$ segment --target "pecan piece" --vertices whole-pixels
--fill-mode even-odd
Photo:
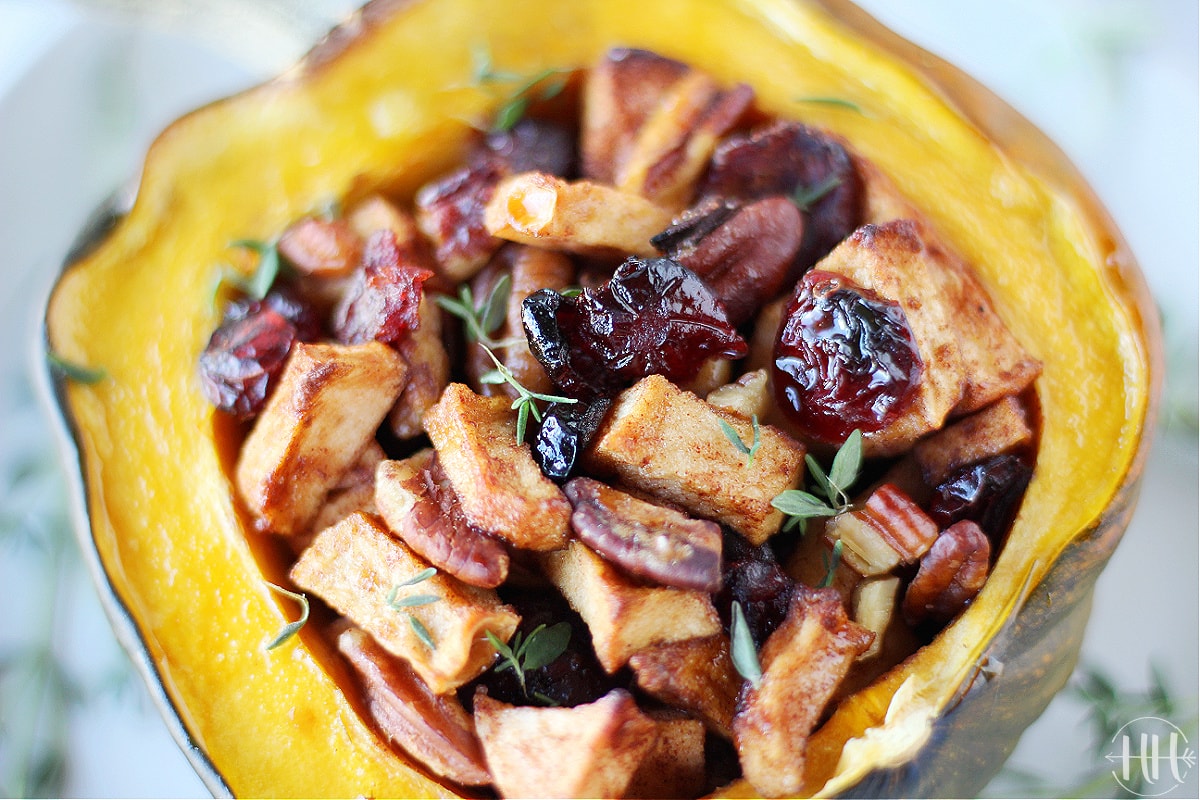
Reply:
[[[858,227],[862,218],[863,184],[850,155],[840,142],[827,134],[794,122],[782,121],[742,134],[729,137],[717,148],[700,193],[701,198],[721,197],[747,200],[776,195],[796,197],[813,194],[804,205],[806,221],[803,241],[790,278],[794,280]]]
[[[278,251],[291,265],[304,274],[326,277],[343,276],[348,274],[358,266],[363,247],[363,240],[346,220],[333,220],[309,216],[293,222],[281,235],[278,244]]]
[[[391,655],[368,634],[356,627],[349,627],[337,636],[337,647],[358,676],[369,713],[385,737],[437,775],[466,786],[487,785],[491,780],[475,730],[473,718],[464,709],[454,693],[435,695],[405,661]]]
[[[911,625],[927,619],[945,623],[972,601],[984,584],[988,576],[990,556],[990,544],[987,537],[976,523],[963,519],[943,531],[922,559],[917,573],[904,595],[903,610],[906,619]]]
[[[470,523],[463,513],[456,494],[432,449],[426,449],[403,461],[382,460],[375,473],[375,503],[389,528],[415,551],[433,565],[471,585],[493,588],[501,584],[507,576],[510,555],[501,543]]]
[[[666,586],[712,592],[720,588],[722,534],[718,525],[710,521],[690,518],[675,510],[650,503],[586,477],[580,477],[567,483],[563,489],[574,508],[571,519],[572,527],[583,542],[628,573]]]
[[[713,201],[690,209],[678,221],[651,240],[651,244],[704,279],[724,305],[730,321],[737,326],[751,318],[760,307],[779,293],[784,286],[800,247],[805,228],[803,216],[795,204],[786,198],[775,196],[744,205],[723,201]]]

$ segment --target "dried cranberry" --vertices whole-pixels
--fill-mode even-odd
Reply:
[[[993,541],[998,542],[1010,525],[1032,475],[1032,470],[1025,459],[1015,454],[1000,454],[962,468],[952,473],[935,488],[928,512],[943,530],[963,519],[974,521]]]
[[[725,566],[723,572],[723,588],[713,599],[726,627],[730,624],[732,602],[737,601],[741,606],[756,646],[761,647],[770,635],[786,618],[795,582],[780,567],[771,548],[766,544],[754,547],[738,534],[727,531],[724,542]]]
[[[225,320],[213,333],[199,360],[199,371],[202,389],[207,399],[218,409],[231,414],[240,420],[251,419],[262,409],[297,337],[297,327],[277,311],[265,305],[260,305],[254,310]]]
[[[611,403],[606,397],[590,403],[558,404],[551,405],[544,414],[533,448],[533,456],[544,475],[559,483],[568,479],[573,472],[579,458],[598,429]]]
[[[339,341],[348,344],[358,344],[374,340],[390,344],[398,341],[419,327],[419,308],[423,283],[434,275],[429,269],[406,265],[394,231],[381,230],[372,234],[365,247],[362,266],[355,274],[354,281],[334,312],[332,327]]]
[[[257,313],[263,308],[270,308],[295,325],[297,330],[296,337],[298,341],[311,342],[319,340],[322,335],[322,319],[312,304],[307,301],[286,285],[277,283],[261,301],[244,298],[231,302],[225,309],[224,323],[244,318]]]
[[[899,416],[915,396],[923,370],[923,362],[901,306],[830,272],[812,271],[799,282],[787,309],[774,351],[773,379],[777,404],[806,435],[828,442],[842,442],[856,427],[868,434],[882,429]]]
[[[823,189],[827,190],[807,205],[804,234],[792,276],[793,280],[813,265],[858,227],[862,219],[862,181],[848,152],[838,141],[819,131],[794,122],[781,122],[726,139],[716,150],[700,192],[703,198],[719,197],[749,200],[775,195],[795,196],[800,193]]]
[[[498,167],[500,172],[515,173],[534,171],[570,178],[575,174],[577,158],[576,135],[565,126],[548,121],[525,116],[511,129],[489,133],[482,146],[473,156],[473,161],[490,163]]]
[[[557,386],[578,398],[608,395],[650,374],[661,374],[678,384],[694,377],[703,361],[710,358],[739,358],[745,355],[748,347],[729,322],[724,307],[700,277],[669,258],[645,259],[629,258],[618,268],[611,279],[598,289],[584,291],[573,300],[551,298],[545,291],[534,294],[523,303],[522,321],[532,350]]]

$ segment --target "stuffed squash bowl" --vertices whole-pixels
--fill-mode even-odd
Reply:
[[[289,530],[302,490],[290,486],[279,517],[251,488],[243,466],[258,422],[213,407],[197,363],[229,316],[224,306],[274,249],[294,271],[304,256],[283,243],[302,220],[348,219],[378,198],[405,214],[478,152],[482,135],[507,113],[566,124],[582,141],[582,175],[523,169],[488,187],[513,201],[484,203],[516,229],[548,187],[564,209],[582,186],[648,227],[629,239],[580,242],[574,228],[554,247],[489,218],[486,231],[514,247],[567,252],[576,272],[551,287],[555,320],[640,279],[689,281],[702,267],[670,272],[694,253],[698,190],[739,142],[757,146],[772,125],[842,147],[853,169],[786,211],[813,229],[819,204],[859,182],[858,217],[795,273],[797,239],[773,288],[757,292],[762,280],[713,286],[729,335],[704,354],[734,365],[702,392],[695,371],[666,380],[658,367],[594,392],[620,410],[647,398],[654,415],[693,403],[720,421],[734,480],[778,457],[787,476],[766,499],[814,486],[811,460],[827,469],[852,434],[828,434],[783,411],[779,347],[762,363],[773,388],[750,413],[712,412],[717,391],[754,372],[754,333],[772,300],[817,301],[813,271],[884,292],[888,282],[853,265],[870,244],[894,240],[965,266],[1024,369],[1002,396],[1019,398],[1028,482],[987,562],[986,582],[935,625],[917,618],[909,648],[828,696],[800,737],[784,738],[780,757],[798,766],[783,786],[755,780],[753,734],[734,720],[732,742],[705,719],[706,752],[733,751],[743,763],[723,771],[710,763],[699,789],[727,794],[969,795],[981,788],[1073,670],[1096,578],[1129,521],[1153,421],[1160,355],[1153,306],[1122,237],[1075,170],[1041,134],[967,77],[893,36],[848,3],[793,0],[673,0],[557,3],[529,0],[511,8],[467,0],[375,1],[334,32],[294,69],[261,87],[194,112],[166,129],[147,154],[135,202],[66,267],[46,307],[46,347],[52,361],[104,371],[94,382],[53,373],[78,472],[85,547],[93,552],[118,630],[144,661],[182,744],[214,794],[420,796],[472,791],[461,776],[395,742],[341,643],[347,624],[370,631],[367,614],[297,568],[324,533]],[[591,527],[575,517],[648,502],[715,528],[729,566],[731,535],[760,547],[788,517],[776,503],[750,520],[614,466],[619,417],[606,404],[584,476],[564,485],[565,539],[543,546],[497,538],[522,582],[550,581],[584,618],[606,675],[626,676],[627,692],[577,706],[655,705],[592,621],[588,603],[561,585],[593,556],[567,556]],[[441,296],[452,380],[407,447],[382,434],[386,461],[410,467],[429,443],[452,481],[467,434],[445,433],[458,421],[512,426],[527,407],[516,449],[533,450],[553,400],[592,403],[595,375],[559,375],[526,405],[489,400],[487,370],[471,366],[469,318],[494,286],[445,254],[426,224],[413,234],[431,254],[415,292]],[[675,107],[686,105],[685,81],[713,88],[709,108],[739,105],[735,121],[679,150],[697,159],[694,176],[655,197],[620,155],[617,171],[589,165],[588,104],[601,74],[620,85],[622,65],[640,57],[662,66]],[[874,474],[838,512],[861,511],[913,449],[996,398],[968,410],[959,383],[933,425],[906,428],[901,442],[867,423],[862,453]],[[477,633],[458,678],[402,658],[442,698],[495,667],[519,645],[508,617]],[[752,707],[779,650],[756,642],[762,678],[740,660],[736,712]],[[919,558],[878,569],[848,556],[853,581],[884,576],[912,589]],[[273,585],[304,592],[314,601],[313,619],[279,647],[268,647],[301,608]],[[790,549],[840,542],[820,515],[793,527]],[[473,731],[545,703],[475,702]],[[717,598],[710,633],[738,642],[728,602],[710,582],[690,591]],[[925,375],[943,374],[946,361],[925,348],[934,327],[910,323]],[[352,520],[353,543],[388,532],[375,507]],[[836,561],[826,552],[815,580],[794,582],[837,592]],[[504,771],[485,736],[482,787]],[[426,560],[386,576],[394,603],[403,575],[421,576]],[[284,351],[319,362],[328,344],[292,344]],[[632,784],[587,783],[573,785],[616,795]],[[413,593],[450,579],[439,566]],[[639,716],[626,738],[653,738]],[[612,762],[633,759],[614,737]],[[534,323],[528,350],[545,355]],[[424,606],[392,608],[402,622]],[[457,589],[437,584],[440,608]],[[755,308],[735,311],[749,286]],[[854,586],[841,586],[852,618]],[[737,197],[733,217],[757,198]],[[366,235],[355,253],[377,252]],[[635,586],[663,579],[642,571]],[[604,500],[617,486],[631,499]],[[347,551],[330,538],[331,560]],[[616,112],[597,131],[622,124]]]

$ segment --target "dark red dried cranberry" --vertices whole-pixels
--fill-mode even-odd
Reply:
[[[575,175],[577,158],[577,136],[565,126],[548,121],[525,116],[509,130],[490,132],[484,140],[483,145],[472,157],[472,161],[489,162],[499,167],[500,171],[511,174],[533,171],[546,173],[569,179]]]
[[[262,409],[297,337],[297,327],[273,308],[261,304],[256,310],[225,320],[213,333],[199,360],[199,372],[202,389],[206,397],[216,408],[244,421],[253,418]]]
[[[277,283],[262,300],[253,300],[246,298],[233,301],[226,307],[224,322],[234,321],[255,314],[264,307],[272,309],[296,326],[296,337],[298,341],[311,342],[319,340],[322,336],[322,320],[315,308],[286,284]]]
[[[773,380],[777,404],[806,435],[825,442],[840,443],[856,428],[868,433],[883,429],[905,410],[917,392],[924,366],[906,317],[899,305],[832,273],[812,271],[799,282],[787,309],[774,351]]]
[[[566,481],[574,471],[579,459],[600,425],[611,403],[606,397],[589,403],[561,404],[551,405],[545,412],[532,450],[535,461],[546,476],[558,483]]]
[[[775,195],[793,196],[823,188],[828,189],[806,207],[804,235],[791,277],[792,281],[818,261],[861,224],[863,187],[852,158],[840,143],[826,134],[798,123],[782,121],[747,133],[732,136],[718,146],[700,191],[702,198],[720,197],[748,200]]]
[[[1032,469],[1023,457],[1015,454],[1000,454],[956,470],[935,488],[928,511],[932,519],[943,529],[965,519],[975,522],[993,542],[998,543],[1011,524],[1032,475]]]
[[[438,263],[470,274],[475,271],[463,265],[482,265],[499,247],[501,242],[487,230],[484,220],[485,208],[494,193],[496,185],[506,173],[502,165],[493,161],[483,161],[473,165],[460,167],[421,187],[416,194],[415,203],[422,230],[430,237]]]
[[[724,308],[706,284],[697,275],[669,258],[645,259],[629,258],[618,268],[611,279],[598,289],[586,290],[572,300],[551,298],[544,292],[535,293],[523,303],[522,321],[532,350],[558,388],[580,398],[609,395],[649,374],[661,374],[678,384],[694,377],[703,361],[710,358],[743,358],[748,347],[729,322]]]
[[[795,583],[780,567],[771,548],[766,544],[756,547],[750,545],[742,536],[726,530],[723,544],[725,563],[723,574],[723,588],[714,597],[714,602],[727,630],[730,624],[732,602],[737,601],[741,606],[756,646],[761,648],[769,636],[786,618]]]
[[[365,247],[362,266],[356,273],[352,284],[334,311],[332,326],[338,340],[347,344],[359,344],[374,340],[390,344],[397,342],[419,327],[419,308],[423,283],[434,275],[429,269],[405,264],[394,231],[381,230],[372,234]]]

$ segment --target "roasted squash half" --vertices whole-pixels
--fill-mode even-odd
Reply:
[[[190,756],[213,792],[260,796],[443,796],[450,791],[404,761],[373,732],[343,689],[346,677],[319,637],[306,632],[284,649],[263,646],[297,611],[264,583],[281,578],[283,561],[268,540],[248,534],[229,479],[236,431],[217,417],[198,389],[195,361],[219,318],[211,299],[216,271],[233,239],[269,238],[298,216],[334,198],[351,199],[379,191],[402,197],[460,159],[472,123],[486,118],[501,98],[472,82],[472,51],[484,44],[497,64],[519,72],[588,65],[613,44],[643,47],[697,66],[724,81],[750,83],[765,110],[834,130],[888,175],[978,272],[1010,328],[1045,367],[1035,389],[1043,420],[1034,476],[996,569],[974,604],[918,654],[843,704],[811,740],[808,792],[830,795],[971,795],[984,785],[1073,670],[1095,581],[1129,520],[1154,418],[1160,348],[1153,306],[1126,244],[1081,177],[1038,131],[969,78],[891,34],[844,0],[521,0],[375,0],[285,75],[265,85],[195,112],[170,126],[150,148],[133,207],[64,271],[46,311],[46,348],[58,359],[105,370],[95,384],[57,378],[56,391],[80,471],[85,541],[113,603],[115,621],[159,688]]]

